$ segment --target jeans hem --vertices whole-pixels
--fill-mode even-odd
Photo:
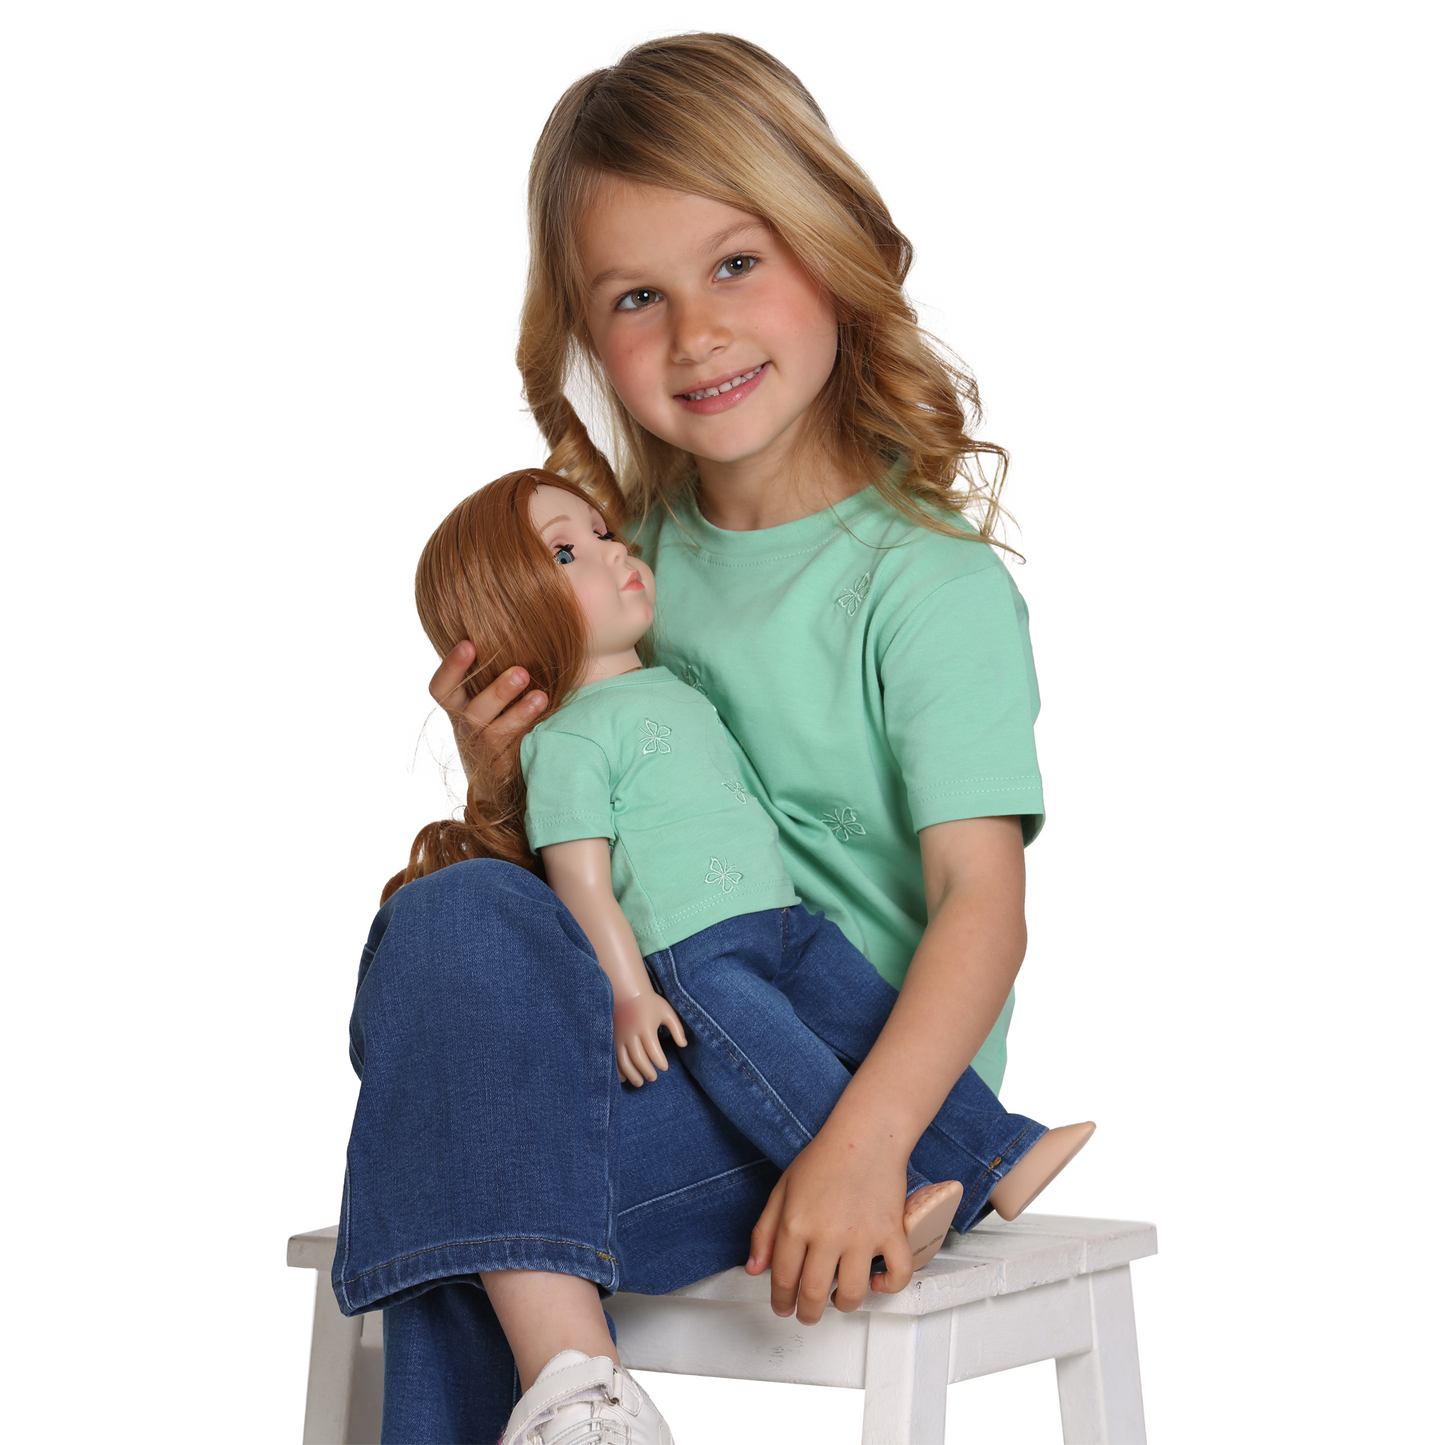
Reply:
[[[568,1274],[585,1278],[610,1291],[618,1287],[619,1273],[616,1257],[605,1251],[578,1242],[534,1236],[502,1236],[427,1247],[341,1279],[333,1276],[333,1288],[342,1314],[348,1316],[398,1303],[436,1285],[455,1280],[474,1280],[485,1271],[523,1269]]]

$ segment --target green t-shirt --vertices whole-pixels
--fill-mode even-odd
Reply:
[[[784,862],[805,904],[832,919],[887,980],[899,987],[927,921],[918,830],[938,822],[982,816],[1022,815],[1025,842],[1038,834],[1044,811],[1032,729],[1039,705],[1024,602],[994,550],[980,542],[937,534],[910,523],[869,488],[834,508],[775,528],[752,531],[719,530],[701,517],[688,490],[649,515],[636,534],[641,554],[657,574],[659,607],[653,634],[660,661],[712,701],[740,748],[742,779],[777,824]],[[1012,995],[973,1066],[996,1092],[1003,1078]]]
[[[523,741],[520,758],[527,794],[525,826],[533,851],[555,843],[596,836],[610,840],[613,889],[644,955],[660,950],[729,917],[793,905],[799,901],[780,855],[776,827],[742,781],[737,754],[711,703],[664,668],[650,668],[583,687],[565,706],[531,730]]]

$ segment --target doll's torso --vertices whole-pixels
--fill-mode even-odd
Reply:
[[[711,702],[663,668],[652,668],[587,686],[524,739],[521,758],[527,789],[527,833],[533,849],[578,838],[607,837],[611,845],[613,890],[645,955],[732,916],[795,904],[798,900],[780,855],[775,825],[744,783],[736,751]]]

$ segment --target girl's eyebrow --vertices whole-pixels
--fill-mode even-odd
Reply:
[[[760,218],[750,217],[723,230],[707,240],[702,247],[703,252],[711,252],[719,249],[739,235],[754,230],[767,230],[766,224]]]
[[[540,525],[537,530],[541,532],[555,523],[560,522],[571,522],[573,519],[565,515],[559,515]]]

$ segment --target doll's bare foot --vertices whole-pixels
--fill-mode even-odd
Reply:
[[[1086,1144],[1097,1127],[1092,1121],[1048,1130],[1004,1177],[991,1193],[989,1201],[1003,1220],[1012,1221],[1025,1210]]]
[[[963,1187],[957,1180],[922,1186],[906,1199],[903,1225],[913,1257],[913,1268],[918,1269],[929,1263],[938,1251],[962,1199]]]

